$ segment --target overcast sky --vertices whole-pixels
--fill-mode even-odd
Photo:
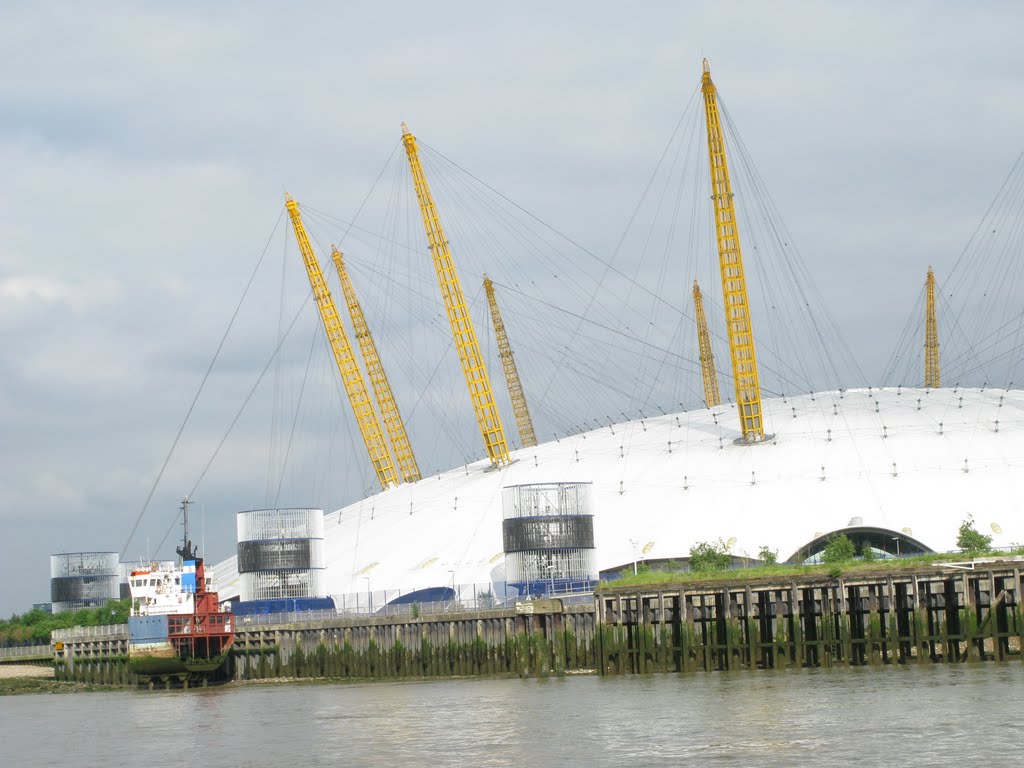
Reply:
[[[477,3],[6,3],[0,17],[0,418],[0,516],[7,545],[0,563],[0,616],[48,599],[50,553],[122,549],[154,485],[157,489],[127,555],[171,555],[152,551],[173,522],[179,497],[192,490],[309,287],[294,252],[283,263],[282,193],[345,221],[353,219],[384,169],[394,168],[402,120],[427,144],[617,269],[632,272],[628,254],[614,251],[667,141],[699,82],[701,57],[710,58],[716,83],[815,282],[868,381],[879,377],[931,263],[940,276],[952,266],[1024,145],[1024,53],[1019,41],[1024,12],[1016,3],[648,3],[628,5],[588,1],[487,6]],[[239,429],[197,489],[197,524],[208,556],[216,560],[234,552],[234,512],[267,505],[340,507],[374,488],[362,454],[334,401],[313,405],[334,416],[303,420],[290,448],[286,403],[301,386],[317,328],[309,306],[293,333],[290,360],[267,373],[274,392]],[[416,414],[421,467],[428,472],[481,457],[472,421],[431,425],[461,405],[462,393],[428,392],[426,374],[410,372],[399,406]],[[278,301],[271,288],[243,310],[162,481],[155,481],[258,259],[270,241],[277,276],[299,301]],[[568,428],[555,386],[539,417],[542,437]],[[337,395],[336,379],[318,351],[314,365],[321,391]],[[285,452],[304,469],[277,481]],[[396,292],[387,324],[405,326]],[[417,291],[435,297],[429,266]],[[373,281],[372,263],[364,260],[362,275]]]

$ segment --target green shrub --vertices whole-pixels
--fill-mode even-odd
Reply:
[[[773,565],[778,563],[778,550],[772,550],[766,546],[761,546],[758,553],[758,558],[766,565]]]
[[[989,550],[992,540],[992,536],[980,533],[974,526],[974,517],[969,513],[961,524],[959,528],[957,540],[957,545],[960,549],[969,554],[977,554]]]
[[[849,537],[844,534],[834,534],[827,541],[824,549],[821,554],[821,559],[823,563],[831,564],[847,562],[854,559],[856,552],[855,545]]]
[[[727,570],[732,562],[732,557],[724,543],[720,538],[718,541],[713,543],[705,542],[699,542],[690,549],[689,565],[691,571],[701,573]]]

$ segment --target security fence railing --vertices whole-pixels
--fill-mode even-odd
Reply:
[[[399,616],[417,617],[458,612],[472,612],[513,607],[518,602],[532,598],[509,593],[497,598],[491,584],[467,584],[444,588],[448,599],[421,601],[414,599],[415,593],[408,590],[383,590],[333,595],[335,610],[326,610],[237,616],[237,623],[242,626],[329,620],[336,618]],[[546,585],[543,597],[560,599],[564,602],[585,602],[593,600],[593,584],[562,584]]]
[[[51,632],[51,642],[64,641],[71,639],[112,637],[128,635],[128,624],[118,624],[118,625],[82,626],[62,629],[56,629]]]
[[[24,659],[32,659],[52,654],[52,648],[50,644],[44,644],[40,645],[32,645],[0,647],[0,660],[5,661]]]

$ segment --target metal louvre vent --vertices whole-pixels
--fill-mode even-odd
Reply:
[[[509,553],[533,550],[566,549],[589,549],[594,547],[593,518],[589,515],[551,515],[544,516],[513,518],[503,520],[503,534],[504,552]]]
[[[314,544],[322,544],[322,541],[315,541],[308,539],[276,539],[265,541],[242,541],[238,543],[238,572],[242,574],[256,571],[282,569],[310,569],[315,561],[322,561],[322,557],[314,557]]]

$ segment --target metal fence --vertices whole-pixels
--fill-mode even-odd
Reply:
[[[52,655],[52,647],[48,644],[36,645],[5,647],[0,647],[0,660],[5,660],[30,659]]]
[[[119,625],[109,625],[78,627],[60,629],[56,629],[51,632],[51,641],[53,642],[84,638],[82,637],[93,638],[123,636],[128,634],[128,624],[121,624]]]
[[[472,612],[513,607],[516,602],[531,599],[517,594],[507,594],[501,598],[495,597],[492,584],[456,585],[451,591],[455,599],[426,602],[404,602],[396,604],[392,602],[410,593],[399,590],[383,590],[352,594],[340,594],[332,596],[336,606],[335,610],[326,610],[238,616],[236,621],[240,626],[259,625],[329,620],[339,618],[364,618],[370,616],[425,616],[459,612]],[[593,588],[578,584],[572,585],[554,583],[553,589],[549,587],[544,594],[545,598],[554,597],[568,603],[593,601]]]

